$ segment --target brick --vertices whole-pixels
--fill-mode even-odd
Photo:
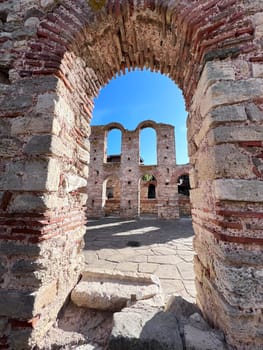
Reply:
[[[258,180],[248,180],[226,179],[219,179],[214,181],[214,185],[215,195],[217,199],[222,200],[232,201],[255,202],[263,202],[263,182]]]

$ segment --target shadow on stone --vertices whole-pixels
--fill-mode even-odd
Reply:
[[[114,325],[111,335],[108,349],[111,350],[161,350],[173,350],[177,349],[179,350],[183,349],[182,341],[179,330],[179,325],[175,315],[173,313],[160,310],[160,309],[145,305],[140,304],[140,308],[136,305],[122,310],[122,312],[114,314]]]
[[[185,300],[179,296],[173,296],[169,301],[165,310],[155,307],[144,302],[138,302],[131,306],[124,309],[120,312],[114,314],[113,319],[113,327],[110,338],[108,350],[182,350],[227,350],[228,348],[225,342],[223,333],[210,327],[208,323],[203,318],[201,312],[196,305]]]

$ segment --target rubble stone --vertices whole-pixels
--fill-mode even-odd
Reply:
[[[127,273],[115,271],[114,272],[103,270],[94,269],[92,270],[83,272],[83,277],[79,284],[74,289],[71,294],[71,300],[78,306],[101,310],[114,311],[119,311],[126,306],[128,301],[147,299],[149,299],[161,293],[160,281],[155,275],[147,275],[139,273]]]

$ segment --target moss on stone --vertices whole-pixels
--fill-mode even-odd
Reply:
[[[98,11],[102,9],[105,5],[106,4],[106,0],[88,0],[89,5],[94,11]]]

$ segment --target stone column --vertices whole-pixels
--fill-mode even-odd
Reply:
[[[90,138],[90,153],[91,157],[89,173],[88,184],[88,189],[87,214],[88,217],[99,218],[104,216],[104,212],[103,205],[106,199],[106,189],[104,189],[106,179],[105,176],[104,165],[107,160],[106,149],[106,140],[107,136],[104,126],[92,126],[92,130]]]
[[[139,178],[139,131],[132,131],[124,130],[122,137],[122,148],[121,167],[120,171],[121,193],[121,217],[134,217],[138,216],[139,212],[138,194]]]
[[[1,327],[0,348],[19,349],[33,347],[54,322],[59,311],[78,279],[82,262],[81,248],[85,231],[85,214],[87,165],[89,148],[86,140],[89,130],[84,119],[76,120],[76,116],[66,100],[66,90],[56,77],[43,77],[39,78],[28,78],[9,85],[1,85],[0,117],[1,151],[0,176],[0,222],[1,226],[0,247],[1,258],[0,263],[0,321]]]
[[[263,300],[262,287],[263,283],[262,276],[263,255],[262,250],[262,217],[263,188],[262,173],[263,169],[262,152],[263,129],[262,125],[263,115],[260,104],[263,92],[263,80],[250,76],[248,66],[243,62],[243,79],[236,78],[238,62],[233,61],[223,62],[207,62],[202,74],[192,105],[188,122],[188,136],[190,160],[194,168],[190,173],[193,222],[195,233],[194,245],[197,253],[195,262],[197,301],[207,318],[215,325],[224,330],[228,342],[241,349],[261,349],[263,345],[263,330],[261,321]]]
[[[158,171],[158,183],[157,187],[158,209],[158,217],[165,219],[174,219],[179,217],[178,196],[177,185],[172,181],[172,177],[175,171],[176,167],[175,146],[174,127],[170,125],[164,124],[159,124],[156,130],[157,134],[157,153],[158,165],[157,163]]]

